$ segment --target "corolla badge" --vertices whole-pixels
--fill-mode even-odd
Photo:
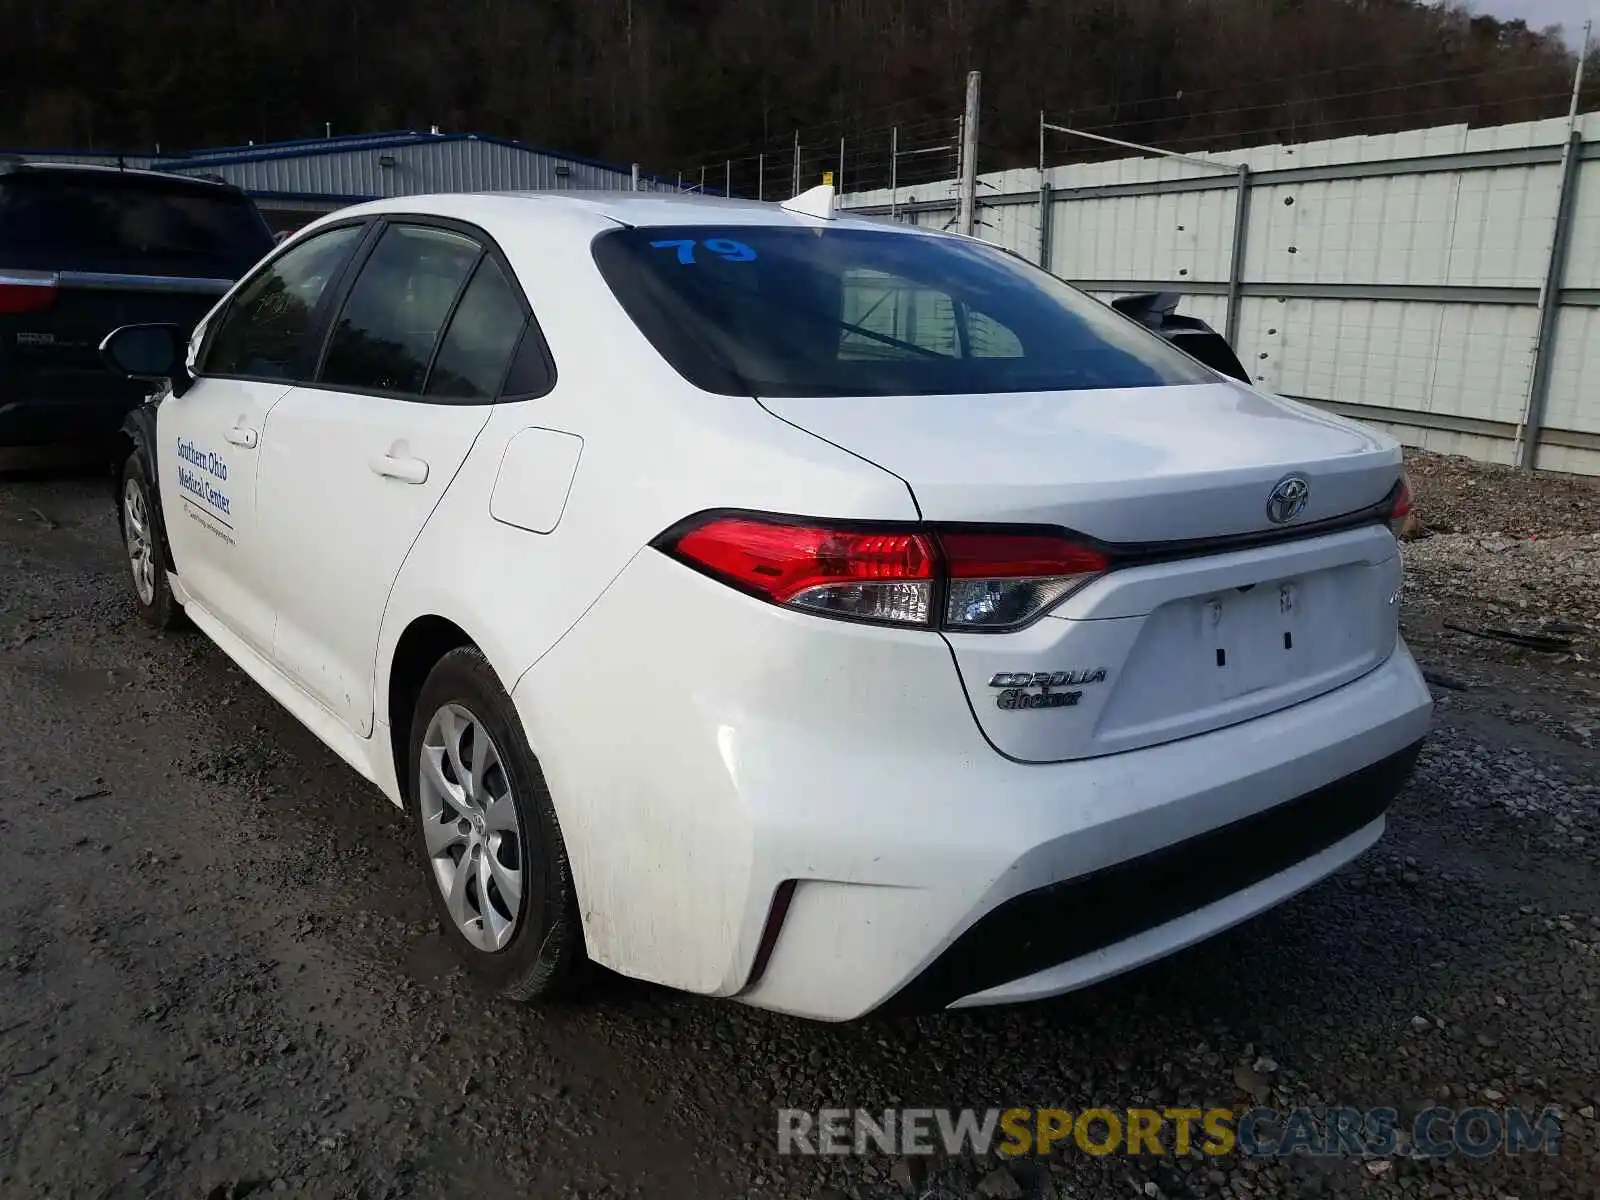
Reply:
[[[1269,496],[1266,508],[1269,520],[1276,524],[1284,524],[1294,519],[1304,510],[1309,498],[1309,483],[1304,477],[1297,474],[1290,474],[1278,481]]]
[[[1055,692],[1055,688],[1080,686],[1104,682],[1108,676],[1106,668],[1083,668],[1078,670],[1046,672],[996,673],[991,678],[989,687],[1001,689],[996,698],[997,708],[1006,711],[1076,707],[1083,696],[1081,690]],[[1039,688],[1039,692],[1030,692],[1028,688]]]

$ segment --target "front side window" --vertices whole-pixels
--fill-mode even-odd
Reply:
[[[592,249],[599,270],[627,312],[663,357],[691,383],[711,392],[762,396],[842,396],[954,394],[1151,387],[1215,381],[1212,373],[1160,338],[1033,266],[979,243],[891,230],[773,226],[683,226],[621,229],[598,236]]]
[[[423,226],[394,225],[386,229],[358,275],[333,328],[319,379],[323,385],[410,395],[421,394],[436,344],[458,294],[480,256],[481,248],[475,240],[453,231]]]
[[[222,315],[199,371],[203,375],[234,376],[267,379],[288,379],[303,347],[316,308],[326,288],[344,264],[365,231],[359,226],[346,226],[317,235],[285,252],[239,290]]]

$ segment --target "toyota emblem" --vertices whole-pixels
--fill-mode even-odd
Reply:
[[[1275,524],[1286,524],[1302,513],[1309,497],[1309,483],[1304,477],[1291,473],[1279,481],[1270,493],[1266,508],[1269,520]]]

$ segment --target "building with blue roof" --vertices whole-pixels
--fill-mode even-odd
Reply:
[[[166,157],[77,152],[20,152],[26,160],[106,163],[222,179],[249,193],[275,228],[291,228],[345,205],[378,198],[438,192],[529,190],[626,190],[634,186],[635,170],[494,136],[404,130],[214,148]],[[675,190],[674,183],[643,173],[636,186],[648,190]]]

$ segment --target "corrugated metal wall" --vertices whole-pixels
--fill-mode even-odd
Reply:
[[[14,152],[0,151],[0,154],[15,153],[25,161],[78,164],[113,167],[118,166],[118,155],[90,152],[75,153],[71,152],[27,151]],[[132,169],[148,169],[155,160],[149,156],[128,155],[122,157],[122,166]]]
[[[468,138],[445,138],[400,144],[377,144],[332,152],[301,153],[241,161],[224,158],[169,162],[165,168],[184,174],[214,173],[246,190],[259,193],[354,197],[381,197],[439,192],[626,188],[630,183],[630,172],[569,159],[501,142]]]
[[[1458,126],[1289,146],[1268,146],[1209,156],[1230,169],[1244,163],[1251,171],[1244,256],[1237,280],[1237,350],[1261,387],[1374,419],[1413,444],[1509,462],[1534,383],[1540,295],[1556,238],[1567,122],[1554,120],[1482,129]],[[1008,171],[983,176],[978,191],[980,235],[1040,262],[1041,229],[1048,229],[1047,269],[1105,298],[1155,288],[1187,293],[1180,310],[1226,327],[1239,195],[1236,175],[1161,158],[1141,157],[1049,169]],[[1564,274],[1550,347],[1538,466],[1600,474],[1600,113],[1582,117]],[[883,212],[892,200],[901,219],[930,228],[954,225],[956,182],[846,196],[844,207]],[[1041,182],[1052,189],[1047,223],[1041,222]]]
[[[179,174],[218,176],[254,195],[268,222],[276,229],[293,229],[323,213],[363,199],[437,192],[628,189],[632,183],[631,168],[605,165],[498,139],[463,135],[439,135],[403,132],[226,148],[165,159],[129,155],[123,162],[130,168],[157,169]],[[22,152],[25,160],[116,165],[115,154]],[[675,190],[674,184],[645,175],[639,182],[643,190]]]

